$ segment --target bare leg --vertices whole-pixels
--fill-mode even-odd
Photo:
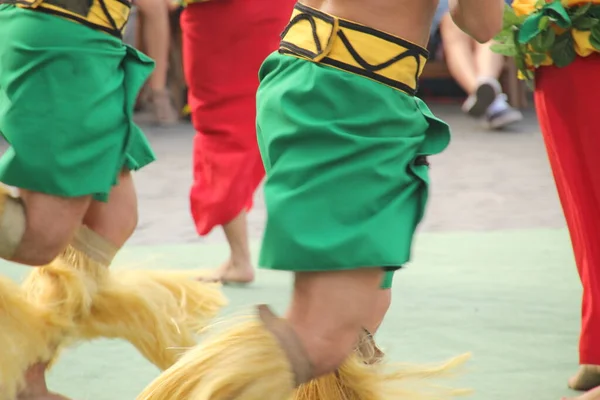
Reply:
[[[70,400],[63,396],[49,392],[44,377],[46,365],[42,364],[36,364],[35,366],[31,367],[27,373],[26,378],[27,389],[18,396],[17,400]]]
[[[155,69],[148,82],[150,89],[160,91],[166,88],[168,64],[168,54],[170,39],[170,35],[168,13],[168,9],[164,0],[137,0],[136,4],[144,19],[142,30],[142,39],[147,53],[156,63]]]
[[[178,119],[177,114],[173,107],[167,85],[167,79],[170,39],[169,14],[169,9],[165,0],[137,0],[136,3],[140,13],[144,19],[141,30],[144,47],[149,57],[156,61],[155,69],[150,78],[148,84],[152,93],[152,102],[157,119],[159,123],[169,124],[177,122]]]
[[[380,286],[384,273],[382,269],[372,268],[355,270],[331,272],[309,272],[297,273],[292,301],[287,314],[287,319],[303,344],[309,358],[313,363],[315,376],[325,375],[335,371],[354,350],[360,333],[367,324],[372,323],[373,315],[378,303],[378,295],[381,291]]]
[[[364,337],[361,337],[361,342],[358,348],[358,353],[361,357],[365,357],[363,361],[370,364],[379,362],[384,356],[384,353],[376,344],[374,337],[380,327],[382,322],[390,307],[392,298],[390,289],[386,289],[384,290],[380,290],[378,294],[377,292],[375,305],[372,312],[364,326],[366,330],[370,335],[370,339],[364,342]]]
[[[464,112],[474,117],[485,117],[484,122],[489,129],[500,129],[523,119],[522,113],[509,105],[498,80],[502,72],[504,64],[504,57],[491,51],[492,41],[484,44],[477,43],[456,26],[448,14],[441,19],[440,30],[442,36],[447,64],[452,76],[469,96],[464,103],[462,108]]]
[[[440,23],[440,32],[442,37],[446,62],[452,76],[466,93],[470,94],[474,93],[478,85],[477,78],[477,71],[473,51],[474,40],[456,26],[449,14],[445,14]]]
[[[447,64],[452,76],[468,95],[462,107],[464,112],[474,117],[483,117],[490,107],[501,94],[502,90],[497,79],[503,65],[503,59],[489,50],[489,44],[482,45],[478,44],[458,27],[452,20],[448,13],[442,19],[440,25],[440,32],[442,36]]]
[[[48,263],[54,259],[67,245],[80,225],[83,217],[91,201],[90,197],[72,198],[63,198],[40,193],[21,190],[20,195],[26,209],[26,229],[19,246],[10,261],[27,265],[40,266]]]
[[[112,189],[108,203],[93,201],[92,200],[83,219],[83,223],[116,246],[120,248],[132,234],[137,224],[137,199],[132,177],[129,171],[124,171],[119,178],[119,184]],[[57,400],[65,398],[48,392],[45,376],[45,365],[37,364],[28,370],[26,379],[27,387],[17,400]],[[80,221],[73,231],[81,225]],[[67,246],[67,241],[63,248]]]
[[[224,231],[230,248],[230,259],[217,269],[215,276],[207,278],[201,278],[202,280],[219,281],[225,284],[230,283],[249,283],[253,281],[255,277],[254,269],[252,265],[248,239],[247,216],[246,211],[244,210],[231,221],[223,226]]]
[[[18,229],[24,233],[15,252],[10,257],[12,261],[37,266],[47,264],[60,254],[72,239],[76,231],[80,227],[82,219],[92,199],[88,196],[77,198],[61,198],[31,191],[20,190],[20,202],[13,199],[5,198],[3,213],[12,213],[12,216],[3,215],[3,224],[9,221],[16,221],[15,215],[21,215],[19,226],[3,225],[4,229]],[[44,376],[45,364],[38,364],[30,367],[25,376],[25,388],[18,395],[17,400],[59,400],[65,398],[48,391]],[[12,205],[10,209],[6,208],[8,204]],[[44,352],[43,358],[48,355]]]
[[[368,321],[364,326],[370,333],[374,335],[379,328],[390,306],[392,297],[390,288],[385,290],[381,290],[376,296],[376,303],[372,313],[370,315]]]
[[[477,75],[478,77],[498,79],[500,77],[505,61],[503,56],[492,51],[489,47],[494,43],[489,42],[483,44],[479,43],[475,43],[475,59]]]
[[[580,396],[573,398],[568,398],[564,397],[560,400],[600,400],[600,387],[597,387],[597,388],[586,393]]]
[[[111,190],[109,201],[105,203],[93,201],[83,221],[87,226],[101,236],[106,239],[119,248],[123,246],[133,233],[138,223],[137,204],[137,196],[135,190],[132,174],[128,171],[123,171],[119,178],[119,184]]]

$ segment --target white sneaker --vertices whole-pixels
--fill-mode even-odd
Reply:
[[[517,122],[523,120],[523,114],[518,110],[510,106],[507,102],[507,98],[505,94],[500,94],[488,108],[484,121],[484,124],[487,129],[498,130]]]
[[[490,78],[480,79],[480,83],[475,92],[468,97],[463,104],[462,111],[474,117],[480,117],[484,116],[489,107],[502,92],[500,83],[495,79]]]

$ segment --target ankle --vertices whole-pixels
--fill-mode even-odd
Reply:
[[[237,269],[253,269],[251,259],[250,252],[235,252],[231,254],[229,259],[231,267]]]
[[[511,107],[508,103],[507,98],[505,94],[501,93],[501,94],[497,95],[495,99],[492,103],[488,108],[486,112],[487,115],[492,115],[503,111]]]
[[[591,372],[595,372],[600,373],[600,365],[594,364],[581,364],[580,367],[582,369],[587,370]]]
[[[76,233],[72,241],[73,248],[79,251],[95,261],[105,266],[109,267],[120,248],[91,229],[84,225],[83,224]]]
[[[171,94],[168,89],[164,88],[159,90],[151,89],[150,99],[154,114],[156,119],[159,124],[164,124],[168,125],[177,123],[179,116],[177,111],[174,106]]]
[[[45,379],[46,364],[41,363],[37,363],[29,367],[25,374],[25,387],[21,393],[19,394],[18,398],[25,398],[34,397],[48,393],[48,391]]]

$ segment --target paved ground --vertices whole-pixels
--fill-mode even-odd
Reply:
[[[395,302],[378,338],[393,358],[417,362],[437,361],[466,351],[473,351],[474,357],[460,383],[476,389],[475,400],[557,400],[568,392],[565,388],[566,377],[575,369],[580,291],[560,210],[537,125],[531,112],[523,124],[511,132],[488,133],[459,114],[458,107],[433,105],[433,109],[454,128],[454,140],[447,152],[432,159],[433,191],[428,215],[417,241],[414,264],[396,278],[394,289]],[[170,130],[147,129],[160,161],[136,175],[141,211],[141,225],[117,264],[122,268],[145,266],[186,269],[208,267],[221,261],[227,254],[222,234],[216,231],[203,240],[196,237],[188,212],[187,195],[190,182],[190,149],[193,132],[187,124]],[[145,384],[157,373],[125,343],[102,341],[81,346],[66,353],[52,375],[53,386],[80,400],[132,400]],[[289,293],[288,274],[262,271],[256,284],[248,288],[226,288],[232,304],[228,311],[263,300],[283,309]],[[251,233],[254,250],[258,248],[264,219],[264,207],[259,193],[251,218]],[[5,269],[14,279],[22,276],[24,270],[7,265]]]

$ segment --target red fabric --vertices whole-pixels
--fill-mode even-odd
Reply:
[[[580,364],[600,365],[600,197],[600,167],[598,161],[600,153],[600,126],[595,119],[600,101],[600,79],[596,76],[600,70],[600,55],[578,59],[566,68],[546,67],[541,68],[537,71],[535,98],[537,111],[549,158],[571,237],[576,262],[583,288],[582,311],[582,321],[580,341]]]
[[[257,144],[255,128],[255,98],[258,85],[258,75],[259,67],[267,56],[278,48],[279,36],[289,20],[295,1],[289,0],[214,0],[209,2],[189,5],[182,13],[181,22],[183,37],[184,72],[188,86],[188,100],[191,111],[193,125],[197,133],[194,140],[193,151],[194,182],[190,194],[190,204],[197,231],[201,235],[207,234],[216,226],[228,223],[242,211],[251,207],[254,192],[264,176],[264,170]]]

